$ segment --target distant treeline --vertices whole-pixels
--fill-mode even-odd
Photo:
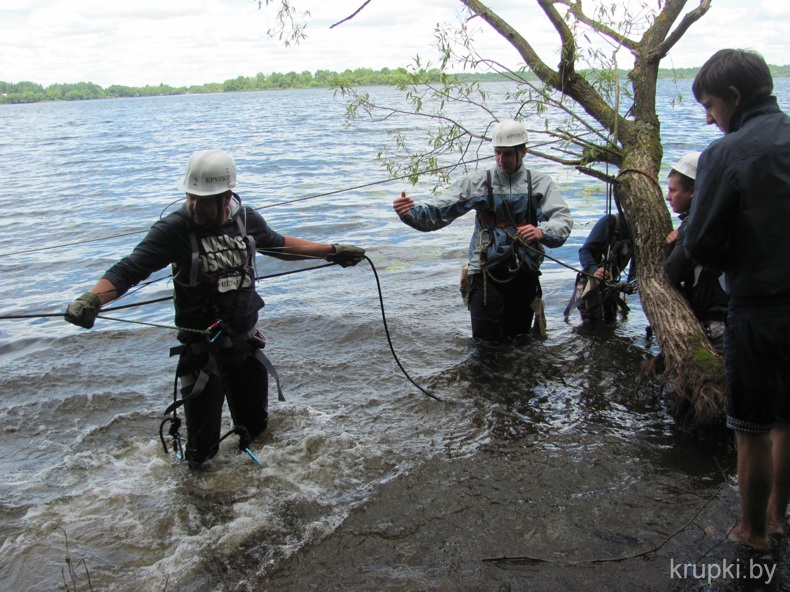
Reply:
[[[156,86],[133,87],[120,85],[112,85],[106,88],[88,82],[53,84],[46,87],[36,83],[27,81],[12,83],[0,81],[0,104],[29,103],[48,101],[68,101],[113,98],[153,96],[308,88],[331,88],[339,85],[356,86],[374,86],[383,85],[394,86],[415,81],[405,68],[373,70],[368,68],[359,68],[353,71],[348,69],[341,73],[318,69],[314,74],[308,71],[268,74],[259,73],[253,77],[239,76],[221,83],[210,83],[202,85],[175,87],[164,84]],[[455,74],[460,81],[498,81],[507,79],[503,75],[496,73],[467,73]],[[661,78],[692,78],[699,68],[678,68],[658,71]],[[421,73],[420,82],[435,83],[442,79],[442,74],[435,69]],[[774,77],[790,77],[790,66],[770,66]],[[535,80],[533,73],[527,73],[525,78]]]

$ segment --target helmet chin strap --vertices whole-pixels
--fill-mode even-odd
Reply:
[[[218,198],[221,200],[218,204],[218,211],[223,213],[221,224],[223,224],[230,219],[231,215],[231,209],[230,202],[232,198],[232,191],[229,189],[227,195],[223,195]]]
[[[232,197],[232,193],[229,189],[227,194],[223,193],[216,197],[216,205],[218,214],[218,218],[212,226],[219,228],[223,226],[231,217],[231,212],[230,201]]]

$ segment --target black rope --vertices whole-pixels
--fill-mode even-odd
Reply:
[[[429,392],[414,381],[409,375],[401,363],[394,349],[386,320],[382,291],[379,277],[376,269],[371,259],[365,255],[364,257],[369,264],[374,274],[377,286],[383,323],[388,343],[392,354],[398,366],[406,378],[417,388],[424,394],[440,402],[444,402],[442,399]]]
[[[440,402],[445,402],[415,382],[408,373],[395,352],[387,322],[380,279],[374,264],[368,256],[363,257],[369,264],[374,275],[376,281],[381,313],[386,336],[391,353],[396,363],[406,378],[418,389],[424,394]],[[64,313],[39,313],[16,315],[0,315],[0,319],[17,319],[51,317],[62,317]],[[336,263],[328,263],[301,269],[288,271],[270,275],[256,277],[256,280],[282,276],[336,265]],[[102,312],[125,309],[148,304],[161,302],[172,299],[172,296],[152,300],[103,309]],[[96,316],[108,320],[122,322],[123,319]],[[166,328],[176,328],[148,323],[139,323],[154,326]],[[160,427],[161,434],[165,422]]]
[[[173,300],[173,295],[124,305],[107,307],[101,309],[101,313],[110,312]],[[261,276],[256,276],[256,281],[264,280],[322,268],[329,267],[335,265],[334,263],[328,263],[319,265]],[[57,313],[36,313],[22,314],[0,315],[0,320],[27,319],[35,318],[62,317],[65,313],[59,312]],[[119,319],[104,319],[109,320],[122,321]],[[161,279],[170,279],[171,275],[166,277]]]
[[[103,312],[109,312],[121,310],[149,304],[157,303],[172,300],[173,296],[168,296],[159,298],[142,302],[103,308],[100,310]]]

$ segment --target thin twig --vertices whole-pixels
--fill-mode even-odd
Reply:
[[[372,0],[366,0],[353,14],[330,26],[329,28],[331,29],[343,23],[352,19],[364,9]]]
[[[651,548],[641,552],[613,558],[595,558],[584,560],[568,561],[547,559],[529,556],[523,556],[484,558],[481,561],[495,563],[511,563],[515,564],[524,563],[546,563],[568,565],[576,565],[593,564],[625,561],[645,556],[658,551],[672,539],[686,529],[689,525],[693,523],[699,515],[719,494],[728,481],[724,481],[717,490],[697,511],[685,524],[666,537],[657,545]]]

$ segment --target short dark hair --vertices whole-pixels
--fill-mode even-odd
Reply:
[[[729,87],[733,86],[741,93],[741,107],[748,106],[771,95],[773,91],[773,82],[770,70],[762,55],[753,50],[733,49],[723,49],[718,51],[705,62],[696,75],[692,86],[692,90],[696,100],[701,103],[703,93],[726,99],[735,98]]]
[[[685,191],[693,193],[695,185],[695,180],[688,176],[680,172],[675,169],[671,169],[668,175],[668,178],[676,177]]]

